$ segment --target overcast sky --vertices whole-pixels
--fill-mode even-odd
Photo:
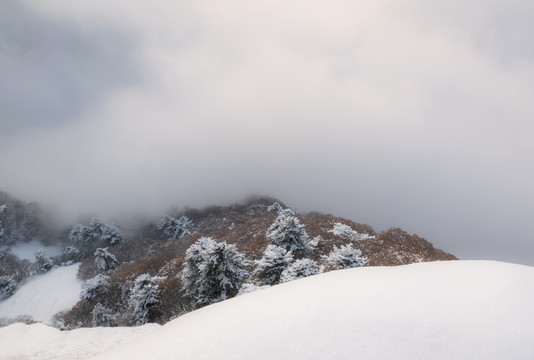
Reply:
[[[0,189],[27,200],[56,206],[71,219],[83,211],[109,216],[147,212],[161,215],[171,206],[198,206],[238,201],[252,193],[273,195],[299,211],[318,210],[369,224],[379,230],[399,226],[464,259],[493,259],[534,265],[534,40],[534,3],[530,0],[452,0],[444,2],[413,0],[342,1],[242,0],[215,1],[67,0],[0,0]]]

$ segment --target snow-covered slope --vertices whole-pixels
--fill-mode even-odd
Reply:
[[[84,344],[91,353],[85,358],[106,359],[267,359],[470,359],[534,359],[534,268],[512,264],[483,261],[456,261],[418,264],[396,267],[362,268],[332,272],[284,284],[216,304],[188,314],[163,326],[141,327],[143,334],[135,338],[132,329],[85,329],[62,333],[39,325],[13,325],[0,330],[0,350],[5,358],[14,357],[65,358],[79,354]],[[121,344],[108,340],[121,338],[115,334],[125,332]],[[103,348],[98,356],[92,356],[102,342]]]
[[[0,303],[0,318],[5,317],[13,318],[19,315],[30,315],[35,320],[49,324],[53,316],[60,311],[68,310],[78,301],[82,282],[76,278],[76,276],[79,264],[69,266],[56,268],[44,274],[32,276],[14,295]]]

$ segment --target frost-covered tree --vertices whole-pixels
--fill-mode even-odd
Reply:
[[[133,287],[130,292],[128,303],[129,308],[132,309],[135,323],[135,325],[142,325],[148,323],[150,319],[150,309],[154,307],[159,302],[158,297],[160,291],[158,287],[158,282],[166,278],[164,277],[153,277],[148,274],[142,274],[135,279]]]
[[[117,316],[113,314],[112,310],[107,308],[103,304],[97,303],[93,309],[92,314],[92,327],[109,327],[116,326]]]
[[[69,265],[75,262],[77,262],[81,260],[81,254],[79,250],[74,246],[68,246],[63,250],[63,254],[62,256],[63,264],[61,265]]]
[[[268,208],[278,212],[278,216],[274,222],[269,228],[266,233],[266,237],[275,245],[282,247],[288,251],[305,250],[310,250],[313,248],[311,243],[310,243],[308,235],[294,212],[290,209],[282,209],[279,204],[276,203]]]
[[[97,248],[94,254],[95,256],[95,262],[98,269],[102,271],[106,271],[114,269],[118,264],[118,262],[115,256],[109,252],[107,247],[105,248]]]
[[[117,245],[118,244],[122,242],[122,235],[120,231],[117,227],[106,225],[105,225],[101,227],[101,237],[105,242],[111,246]]]
[[[283,209],[281,205],[279,203],[275,202],[266,209],[269,211],[274,211],[279,214]]]
[[[15,293],[17,286],[17,281],[12,277],[14,276],[5,275],[7,276],[0,276],[0,300],[7,298],[11,296]]]
[[[74,226],[69,234],[69,240],[75,245],[79,248],[84,248],[95,241],[97,240],[98,234],[95,229],[90,226],[86,226],[79,224],[74,225]]]
[[[113,246],[119,244],[122,240],[122,235],[120,231],[117,227],[106,225],[98,218],[93,218],[88,226],[77,224],[73,227],[69,235],[70,240],[80,251],[84,257],[90,255],[97,247],[103,243]]]
[[[331,252],[327,255],[322,256],[323,261],[330,267],[334,269],[340,269],[356,267],[364,266],[368,262],[367,258],[363,256],[360,250],[353,248],[351,244],[346,244],[348,245],[343,245],[339,248],[335,246]]]
[[[248,278],[248,272],[244,269],[248,262],[243,254],[239,253],[235,245],[231,245],[224,242],[218,242],[208,237],[202,237],[187,249],[181,278],[183,288],[187,296],[191,297],[196,305],[202,306],[221,301],[236,295],[243,282]]]
[[[107,285],[108,285],[109,277],[100,274],[90,279],[86,280],[82,287],[80,294],[80,299],[91,300],[95,300],[99,298],[100,294],[102,294]]]
[[[158,224],[157,227],[158,230],[170,238],[178,238],[192,234],[191,230],[193,226],[193,222],[188,218],[186,216],[182,216],[178,219],[175,218],[168,215],[165,215]]]
[[[293,262],[293,257],[292,253],[279,246],[269,244],[263,254],[262,259],[255,261],[255,268],[251,277],[260,285],[274,285],[280,282],[281,273]]]
[[[316,261],[308,258],[298,259],[292,264],[282,273],[281,278],[281,282],[286,282],[306,277],[317,274],[321,273],[319,266]]]
[[[333,229],[327,231],[346,240],[353,241],[359,241],[373,239],[376,237],[368,234],[363,233],[359,233],[351,228],[349,225],[343,224],[337,221],[334,225]]]
[[[48,271],[52,269],[54,267],[54,263],[43,249],[39,249],[37,253],[35,254],[36,264],[36,268],[39,273],[43,273]]]

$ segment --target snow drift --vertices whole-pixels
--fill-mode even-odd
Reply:
[[[87,358],[102,359],[309,359],[502,359],[534,359],[534,268],[512,264],[484,261],[455,261],[417,264],[397,267],[361,268],[331,272],[280,285],[216,304],[188,314],[163,326],[148,325],[136,329],[81,329],[63,333],[40,325],[12,325],[0,330],[0,351],[4,357],[71,358],[86,346]]]

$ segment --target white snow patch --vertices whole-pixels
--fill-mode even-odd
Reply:
[[[32,276],[24,285],[22,285],[14,295],[0,303],[0,317],[6,317],[13,318],[19,315],[28,315],[32,316],[34,320],[46,323],[51,323],[52,317],[58,312],[69,309],[78,302],[81,288],[82,282],[75,277],[80,263],[69,266],[56,268],[44,274]]]
[[[134,341],[161,326],[154,324],[149,324],[141,327],[127,328],[85,328],[62,332],[52,327],[42,324],[25,325],[18,323],[0,329],[0,359],[53,359],[57,360],[90,359],[98,354],[106,352],[129,341]],[[23,347],[19,349],[11,344],[23,344]]]
[[[11,247],[11,252],[15,255],[21,259],[26,259],[32,262],[36,261],[35,260],[35,254],[39,249],[43,249],[49,257],[57,256],[61,254],[61,248],[57,246],[47,246],[43,245],[39,240],[33,240],[27,243],[19,243]]]
[[[37,359],[76,358],[82,353],[84,359],[215,359],[222,360],[257,359],[288,359],[295,360],[334,359],[338,360],[367,359],[453,359],[457,360],[534,359],[534,306],[534,267],[486,261],[455,261],[417,264],[396,267],[358,268],[331,272],[279,285],[209,306],[181,317],[161,327],[151,325],[132,329],[92,329],[61,332],[38,325],[13,325],[0,330],[0,352],[7,358],[33,358]],[[144,331],[141,336],[133,337],[134,331]],[[102,347],[102,352],[92,357]]]

